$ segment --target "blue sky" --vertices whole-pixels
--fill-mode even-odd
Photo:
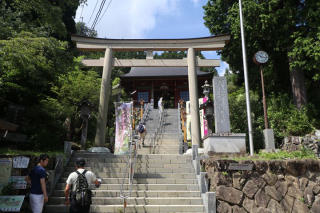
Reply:
[[[105,38],[105,37],[122,39],[129,38],[184,38],[203,37],[210,36],[209,30],[205,27],[203,18],[204,14],[203,5],[207,4],[207,0],[106,0],[105,4],[98,22],[95,28],[98,33],[98,37]],[[90,28],[92,24],[99,7],[102,0],[88,0],[86,5],[78,7],[76,17],[76,21],[83,20]],[[206,58],[211,59],[219,59],[220,57],[213,51],[204,51],[203,53]],[[216,68],[221,76],[229,65],[221,60],[221,66]],[[92,13],[96,4],[97,4],[96,8],[93,14]],[[109,4],[108,10],[104,12],[108,5]],[[90,21],[91,14],[92,17]]]

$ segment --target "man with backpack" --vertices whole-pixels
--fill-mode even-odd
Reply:
[[[65,195],[65,204],[68,205],[70,204],[70,213],[89,213],[90,209],[90,206],[92,202],[92,192],[90,188],[90,184],[95,184],[96,187],[99,187],[101,181],[98,180],[93,172],[84,169],[85,164],[85,160],[82,158],[78,158],[76,161],[76,171],[71,173],[68,178],[66,182]]]

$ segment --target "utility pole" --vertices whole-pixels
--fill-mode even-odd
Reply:
[[[248,81],[247,62],[246,56],[245,37],[243,23],[242,8],[242,4],[241,0],[239,0],[239,4],[240,22],[241,34],[242,48],[243,62],[245,86],[246,100],[248,125],[249,137],[250,155],[253,156],[254,152],[253,137],[252,130],[251,113],[250,104],[249,85]]]

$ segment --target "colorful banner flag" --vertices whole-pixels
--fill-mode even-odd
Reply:
[[[204,137],[208,136],[208,122],[204,117],[203,119],[203,135]],[[205,96],[203,99],[203,104],[207,102],[208,100],[207,96],[206,98]],[[204,113],[205,115],[205,111],[204,109]]]
[[[204,119],[205,112],[202,108],[202,110],[199,110],[200,126],[201,133],[201,137],[202,139],[208,135],[208,124],[206,119]],[[187,140],[191,140],[192,139],[191,134],[191,118],[190,105],[190,101],[187,101],[186,104],[186,109],[187,117],[186,115],[187,121],[186,120],[187,133]],[[208,99],[205,97],[203,98],[199,98],[199,109],[201,105],[202,104],[206,103]]]
[[[133,105],[131,101],[130,103],[115,103],[116,123],[116,128],[115,147],[114,154],[119,155],[128,154],[129,152],[129,146],[132,136],[132,118],[131,120],[132,110]]]

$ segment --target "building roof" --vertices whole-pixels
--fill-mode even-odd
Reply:
[[[187,77],[188,75],[188,68],[186,67],[132,67],[129,73],[122,75],[121,78],[132,78],[153,77]],[[199,67],[198,69],[197,67],[197,75],[200,76],[209,76],[212,74],[211,73],[200,71]]]

